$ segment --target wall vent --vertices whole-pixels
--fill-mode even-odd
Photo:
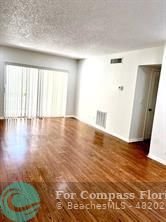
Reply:
[[[96,119],[96,125],[100,126],[101,127],[106,128],[107,113],[105,112],[104,112],[97,110]]]
[[[115,64],[122,63],[122,58],[113,58],[115,59],[111,59],[110,62],[111,64]]]

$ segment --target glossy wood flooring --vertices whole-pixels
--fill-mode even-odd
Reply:
[[[111,221],[142,221],[146,222],[155,221],[166,221],[166,202],[165,198],[159,199],[148,199],[147,195],[140,201],[140,192],[148,190],[152,193],[166,192],[166,167],[146,157],[147,151],[147,143],[128,144],[111,136],[104,134],[85,124],[71,118],[54,118],[56,119],[32,120],[0,120],[0,192],[8,185],[14,182],[22,181],[29,183],[35,187],[39,194],[41,199],[41,207],[36,217],[29,221],[43,222],[52,221],[63,221],[67,222],[78,221],[82,222],[91,221],[100,221],[104,222]],[[70,193],[76,193],[73,199],[66,199],[60,196],[58,197],[56,192],[57,190]],[[9,221],[2,211],[0,214],[0,221],[4,222]],[[128,198],[123,194],[133,193],[135,198]],[[102,196],[98,195],[103,193],[108,194],[112,194],[112,198],[108,201],[108,195]],[[69,209],[69,202],[76,206],[76,209]],[[85,190],[83,198],[80,197]],[[99,208],[95,209],[98,203]]]

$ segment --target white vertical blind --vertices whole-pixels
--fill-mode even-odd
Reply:
[[[26,94],[25,101],[25,116],[30,118],[31,117],[36,117],[37,110],[38,92],[38,76],[39,74],[38,69],[32,68],[26,68],[24,67],[23,69],[26,74],[26,89],[25,96]]]
[[[6,69],[6,78],[5,97],[5,116],[8,117],[20,117],[22,116],[23,104],[22,92],[23,82],[22,76],[23,77],[22,73],[22,69],[21,67],[13,66],[8,65]]]
[[[65,115],[67,90],[67,72],[61,72],[49,70],[43,70],[35,68],[24,67],[12,65],[6,65],[6,75],[5,98],[5,117],[29,117],[29,118],[38,116],[43,117],[52,117],[63,116]]]
[[[39,115],[41,117],[47,117],[64,116],[65,114],[66,103],[67,85],[67,75],[65,72],[61,72],[49,70],[39,70],[40,82],[40,97],[39,102],[40,100]]]

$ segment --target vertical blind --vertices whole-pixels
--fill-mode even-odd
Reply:
[[[67,84],[67,75],[63,75],[63,79],[62,77],[62,73],[60,72],[56,72],[56,75],[54,71],[43,70],[39,70],[40,82],[40,93],[39,112],[39,116],[42,117],[48,117],[61,116],[65,111],[66,106]]]
[[[11,65],[7,65],[6,68],[5,99],[5,117],[53,117],[64,116],[66,107],[67,85],[67,73],[60,71],[48,70]]]

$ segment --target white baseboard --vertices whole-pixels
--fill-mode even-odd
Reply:
[[[154,155],[149,153],[148,155],[148,159],[149,158],[161,163],[162,164],[166,165],[166,160],[160,158]]]
[[[65,118],[76,118],[77,119],[75,115],[65,115]]]
[[[144,141],[144,140],[143,136],[142,138],[133,138],[129,139],[129,143],[137,142]]]
[[[74,115],[65,115],[65,118],[76,118],[76,116]],[[5,119],[5,117],[1,116],[0,115],[0,119]]]
[[[128,143],[129,143],[129,142],[128,138],[123,137],[115,133],[113,133],[107,130],[105,130],[106,134],[107,132],[108,134],[120,139]]]
[[[115,137],[128,143],[129,143],[129,140],[128,139],[117,134],[113,133],[108,130],[103,128],[91,123],[87,122],[86,121],[79,118],[80,117],[75,116],[74,118],[75,118],[84,123],[98,130],[108,134]]]

